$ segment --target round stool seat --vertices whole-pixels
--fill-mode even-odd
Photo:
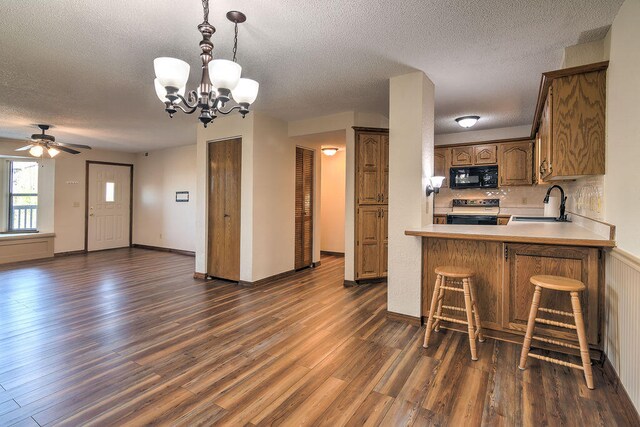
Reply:
[[[545,275],[537,275],[530,278],[531,283],[546,289],[569,292],[577,292],[586,290],[586,286],[580,281],[561,276]]]
[[[466,278],[473,277],[475,274],[474,270],[465,267],[449,266],[440,266],[435,269],[435,274],[451,278]]]

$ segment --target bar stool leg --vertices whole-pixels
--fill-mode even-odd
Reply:
[[[478,360],[477,353],[475,335],[473,322],[472,305],[471,295],[470,290],[469,281],[466,277],[463,281],[463,286],[465,305],[468,327],[469,341],[472,361]]]
[[[428,320],[427,322],[424,340],[423,347],[428,348],[428,344],[432,329],[434,320],[434,314],[436,309],[436,305],[440,291],[441,282],[442,280],[442,276],[438,275],[437,276],[433,293],[430,307]]]
[[[438,298],[438,302],[436,312],[437,317],[442,315],[442,308],[444,297],[445,291],[442,287],[447,286],[447,280],[446,276],[441,276],[440,292],[439,293]],[[441,320],[437,318],[434,324],[434,330],[435,332],[439,332],[440,328],[440,324]]]
[[[591,364],[584,323],[579,297],[579,293],[575,291],[570,293],[571,297],[571,302],[576,325],[580,349],[580,353],[586,382],[589,389],[594,389],[594,383]]]
[[[480,316],[478,308],[475,290],[474,288],[475,284],[471,278],[469,278],[469,284],[474,316],[476,329],[478,334],[478,342],[484,342],[485,340],[482,331]]]
[[[526,362],[530,348],[535,325],[535,320],[536,318],[541,296],[541,286],[535,286],[535,288],[532,303],[528,320],[526,333],[523,344],[519,366],[519,369],[524,370],[526,366]]]

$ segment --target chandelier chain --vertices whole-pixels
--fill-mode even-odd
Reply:
[[[233,62],[237,62],[236,56],[237,56],[238,35],[238,24],[236,21],[235,26],[234,44],[233,51]]]
[[[202,0],[202,2],[204,13],[204,22],[207,23],[208,23],[209,10],[209,0]]]

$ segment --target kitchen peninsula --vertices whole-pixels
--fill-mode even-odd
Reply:
[[[587,286],[581,297],[589,344],[592,350],[602,351],[602,321],[604,297],[604,258],[601,250],[615,246],[613,226],[574,216],[576,222],[517,222],[512,219],[506,226],[431,225],[418,229],[405,230],[405,235],[422,237],[422,317],[426,318],[435,281],[435,267],[443,265],[456,265],[471,268],[476,272],[475,283],[479,308],[482,319],[482,326],[488,336],[519,343],[525,332],[534,287],[528,282],[531,276],[541,274],[558,275],[580,280]],[[559,298],[553,291],[543,295],[542,306],[557,310],[571,311],[569,298]],[[537,327],[538,332],[552,338],[576,340],[572,334],[553,326],[546,325]],[[463,306],[460,295],[447,295],[447,305]]]

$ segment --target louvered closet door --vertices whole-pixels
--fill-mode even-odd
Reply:
[[[296,149],[296,179],[295,212],[295,268],[298,269],[312,265],[313,241],[313,188],[314,166],[314,151],[298,147]]]

